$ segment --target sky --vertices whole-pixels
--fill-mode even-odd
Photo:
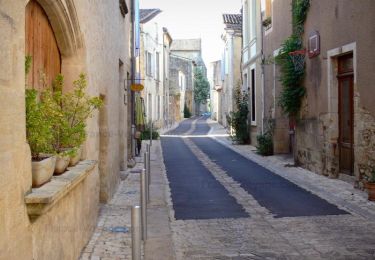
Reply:
[[[155,19],[161,27],[167,27],[173,39],[181,39],[202,38],[202,44],[203,58],[208,68],[210,62],[220,60],[223,49],[223,41],[221,40],[221,36],[224,31],[224,26],[222,16],[223,13],[231,13],[236,14],[240,12],[241,6],[241,0],[140,0],[140,8],[158,8],[162,10],[162,13]]]

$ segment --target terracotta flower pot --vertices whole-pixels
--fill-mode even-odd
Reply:
[[[367,188],[368,194],[368,200],[373,201],[375,201],[375,183],[373,182],[367,182],[365,185],[366,190]]]
[[[70,165],[70,167],[74,166],[80,161],[82,153],[82,149],[80,148],[81,147],[77,148],[77,150],[74,156],[70,157],[69,167]]]
[[[59,175],[65,172],[65,171],[69,164],[70,160],[70,156],[68,155],[57,155],[56,158],[56,163],[54,173],[55,175]]]
[[[32,164],[32,186],[33,188],[42,186],[44,184],[48,182],[49,182],[53,175],[55,167],[56,162],[56,158],[57,157],[53,156],[47,158],[40,161],[33,161]]]

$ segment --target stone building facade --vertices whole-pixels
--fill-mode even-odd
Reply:
[[[248,92],[249,112],[248,120],[250,128],[250,141],[252,145],[257,145],[257,135],[264,132],[264,123],[263,119],[267,111],[265,109],[264,104],[265,94],[263,91],[263,83],[262,52],[262,38],[261,15],[261,0],[242,0],[242,13],[243,19],[242,34],[243,34],[242,41],[242,64],[241,69],[243,90]]]
[[[221,124],[222,124],[222,120],[221,111],[222,110],[221,103],[221,96],[222,84],[223,84],[221,76],[221,60],[211,62],[210,67],[208,79],[209,79],[210,87],[211,110],[211,117],[212,119],[217,121]]]
[[[169,70],[170,78],[169,82],[170,96],[170,114],[171,112],[173,122],[177,122],[184,118],[184,106],[186,105],[190,112],[193,112],[193,95],[192,97],[193,89],[193,76],[193,65],[192,60],[185,58],[181,56],[177,56],[172,53],[170,57],[170,66]]]
[[[348,0],[322,1],[311,0],[305,27],[304,41],[307,49],[312,36],[317,32],[320,36],[320,55],[306,59],[306,76],[305,83],[307,94],[304,100],[300,120],[297,125],[297,149],[299,162],[309,169],[333,177],[340,177],[357,182],[361,180],[364,175],[370,175],[375,168],[375,106],[373,100],[375,93],[374,83],[372,79],[374,75],[375,55],[373,48],[375,40],[375,30],[374,26],[364,29],[367,24],[371,24],[375,15],[375,2],[370,0],[361,1],[361,4]],[[351,71],[343,76],[339,64],[347,57],[345,66],[351,67]],[[349,135],[349,140],[343,140]],[[350,165],[346,165],[348,160]]]
[[[225,26],[223,36],[222,34],[222,39],[224,43],[224,48],[221,68],[222,72],[222,77],[223,85],[221,93],[221,103],[220,112],[221,110],[219,121],[221,121],[224,126],[227,127],[227,115],[230,115],[230,112],[235,111],[236,108],[234,98],[234,91],[237,85],[241,85],[241,57],[242,35],[242,14],[223,14],[223,21]]]
[[[261,19],[263,21],[269,17],[272,22],[266,26],[261,27],[263,35],[263,55],[262,57],[263,61],[262,68],[264,72],[264,111],[264,116],[263,121],[267,122],[267,119],[272,119],[274,125],[273,138],[273,149],[275,154],[287,154],[291,152],[292,144],[289,128],[289,120],[288,116],[284,114],[281,108],[278,104],[282,87],[281,82],[278,80],[280,75],[278,65],[274,62],[274,58],[279,54],[280,47],[284,40],[292,34],[292,18],[290,12],[292,0],[288,0],[283,2],[279,1],[264,1],[261,7],[262,12]]]
[[[335,178],[339,177],[352,182],[356,185],[360,185],[364,176],[369,175],[374,169],[375,154],[374,145],[375,106],[372,101],[374,94],[372,77],[374,73],[372,69],[375,64],[375,55],[372,50],[375,39],[375,29],[371,27],[364,29],[364,25],[371,24],[375,13],[375,2],[368,0],[361,1],[361,5],[349,0],[339,0],[327,1],[311,0],[306,21],[304,25],[303,44],[306,51],[306,61],[304,85],[307,90],[295,128],[295,142],[294,146],[296,159],[302,166],[317,173]],[[284,115],[277,104],[282,86],[278,81],[279,73],[277,65],[268,61],[278,54],[282,43],[292,33],[291,18],[291,1],[284,2],[278,1],[262,1],[266,6],[262,7],[263,11],[272,18],[272,23],[263,28],[264,64],[264,73],[265,111],[270,110],[275,123],[274,142],[274,149],[276,153],[286,153],[290,151],[291,143],[289,136],[289,119]]]
[[[170,90],[170,58],[171,50],[170,50],[173,40],[173,39],[169,32],[167,28],[163,27],[163,71],[164,93],[164,104],[163,108],[164,112],[164,126],[170,126],[172,122],[172,118],[170,110],[171,97]]]
[[[141,51],[140,55],[141,71],[140,77],[145,88],[142,93],[145,103],[146,122],[152,122],[156,128],[160,128],[164,126],[164,109],[163,111],[165,96],[163,74],[164,63],[163,30],[161,26],[157,21],[157,16],[161,11],[158,9],[141,9],[140,12],[141,17],[140,21],[141,25]]]
[[[202,70],[205,77],[207,76],[207,69],[202,57],[202,44],[201,39],[175,39],[172,44],[171,49],[171,61],[176,61],[176,66],[174,66],[174,62],[171,62],[171,70],[174,71],[180,66],[179,63],[192,63],[187,66],[197,67]],[[186,70],[180,70],[180,78],[177,82],[175,76],[175,84],[179,81],[179,84],[175,85],[171,85],[171,88],[176,88],[177,86],[181,88],[183,84],[186,84],[183,92],[182,91],[183,98],[179,97],[181,105],[180,104],[180,109],[183,113],[184,101],[192,114],[199,114],[200,108],[195,104],[194,97],[193,67],[191,73]],[[185,82],[184,78],[186,78],[186,83]]]
[[[128,158],[127,132],[128,126],[127,100],[130,92],[128,84],[131,78],[131,57],[132,5],[130,0],[90,1],[54,0],[14,0],[2,2],[0,6],[0,27],[2,34],[0,41],[0,165],[0,259],[77,259],[91,235],[96,223],[100,201],[107,202],[114,193],[120,180],[120,171],[125,169]],[[25,111],[25,70],[24,65],[28,36],[25,24],[29,4],[40,6],[41,14],[47,21],[56,40],[60,61],[60,71],[65,77],[65,85],[67,91],[81,72],[87,74],[89,95],[102,96],[105,106],[88,121],[88,137],[84,145],[83,161],[79,166],[73,167],[69,173],[53,180],[40,188],[31,189],[31,159],[30,150],[26,140]],[[40,54],[33,54],[36,60],[38,55],[43,55],[43,48]]]

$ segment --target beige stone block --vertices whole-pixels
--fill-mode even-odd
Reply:
[[[11,78],[12,74],[12,50],[13,52],[12,44],[12,40],[13,36],[12,32],[12,28],[14,22],[11,17],[10,18],[7,14],[3,14],[1,15],[0,16],[0,25],[1,31],[0,44],[1,48],[0,49],[0,60],[2,64],[7,64],[6,66],[2,66],[0,72],[0,83],[4,82],[8,82]]]

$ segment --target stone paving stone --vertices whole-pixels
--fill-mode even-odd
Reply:
[[[108,204],[102,205],[99,216],[97,227],[91,239],[84,250],[81,256],[81,259],[102,259],[131,259],[131,235],[130,231],[131,225],[131,206],[139,204],[139,174],[133,173],[129,173],[129,175],[119,186],[118,190],[112,200]],[[124,233],[111,231],[111,229],[117,227],[124,227],[128,229],[128,232]]]

